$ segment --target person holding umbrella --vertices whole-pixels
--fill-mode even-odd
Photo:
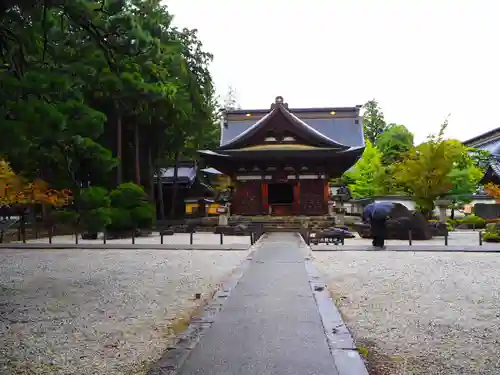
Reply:
[[[387,236],[387,221],[390,215],[393,205],[391,202],[381,202],[379,203],[374,203],[368,204],[365,208],[363,212],[363,221],[366,223],[370,223],[371,231],[372,239],[373,237],[372,244],[373,246],[381,249],[385,248],[385,239]]]

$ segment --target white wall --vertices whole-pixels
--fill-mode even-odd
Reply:
[[[416,203],[412,199],[403,197],[392,197],[388,196],[386,197],[375,197],[375,203],[384,202],[388,202],[388,201],[402,204],[410,210],[416,210]],[[468,205],[470,210],[466,206],[465,212],[473,212],[473,208],[476,203],[492,204],[496,203],[495,199],[475,199]],[[362,213],[362,210],[359,205],[355,205],[347,203],[345,205],[349,212],[355,212]],[[464,213],[459,211],[455,210],[454,215],[455,218],[459,218],[464,217]],[[439,209],[437,206],[434,211],[434,215],[439,218]],[[451,216],[451,209],[447,209],[447,217]]]

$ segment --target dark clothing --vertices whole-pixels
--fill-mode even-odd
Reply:
[[[372,217],[371,222],[371,232],[373,239],[372,243],[374,247],[385,247],[385,239],[387,236],[387,225],[386,218],[382,217],[376,218]]]
[[[370,223],[371,229],[371,234],[373,238],[372,243],[374,247],[384,247],[387,234],[387,220],[390,215],[393,206],[393,202],[381,202],[379,203],[372,203],[366,206],[363,212],[363,217],[362,215],[363,222]]]

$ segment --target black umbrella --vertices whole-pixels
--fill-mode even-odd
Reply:
[[[374,218],[377,219],[387,218],[391,213],[394,208],[395,204],[392,202],[380,202],[374,203],[369,204],[364,208],[363,215],[363,221],[367,222]]]

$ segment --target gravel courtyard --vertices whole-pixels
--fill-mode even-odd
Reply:
[[[151,360],[157,359],[167,347],[172,336],[172,322],[187,316],[196,309],[195,293],[201,293],[208,298],[219,283],[247,256],[247,251],[186,251],[116,250],[0,250],[0,357],[0,374],[90,374],[123,374],[128,375],[143,374]]]
[[[359,252],[358,252],[314,252],[318,269],[323,272],[335,299],[356,339],[358,346],[367,354],[372,367],[370,374],[383,375],[496,375],[500,373],[500,254]]]

